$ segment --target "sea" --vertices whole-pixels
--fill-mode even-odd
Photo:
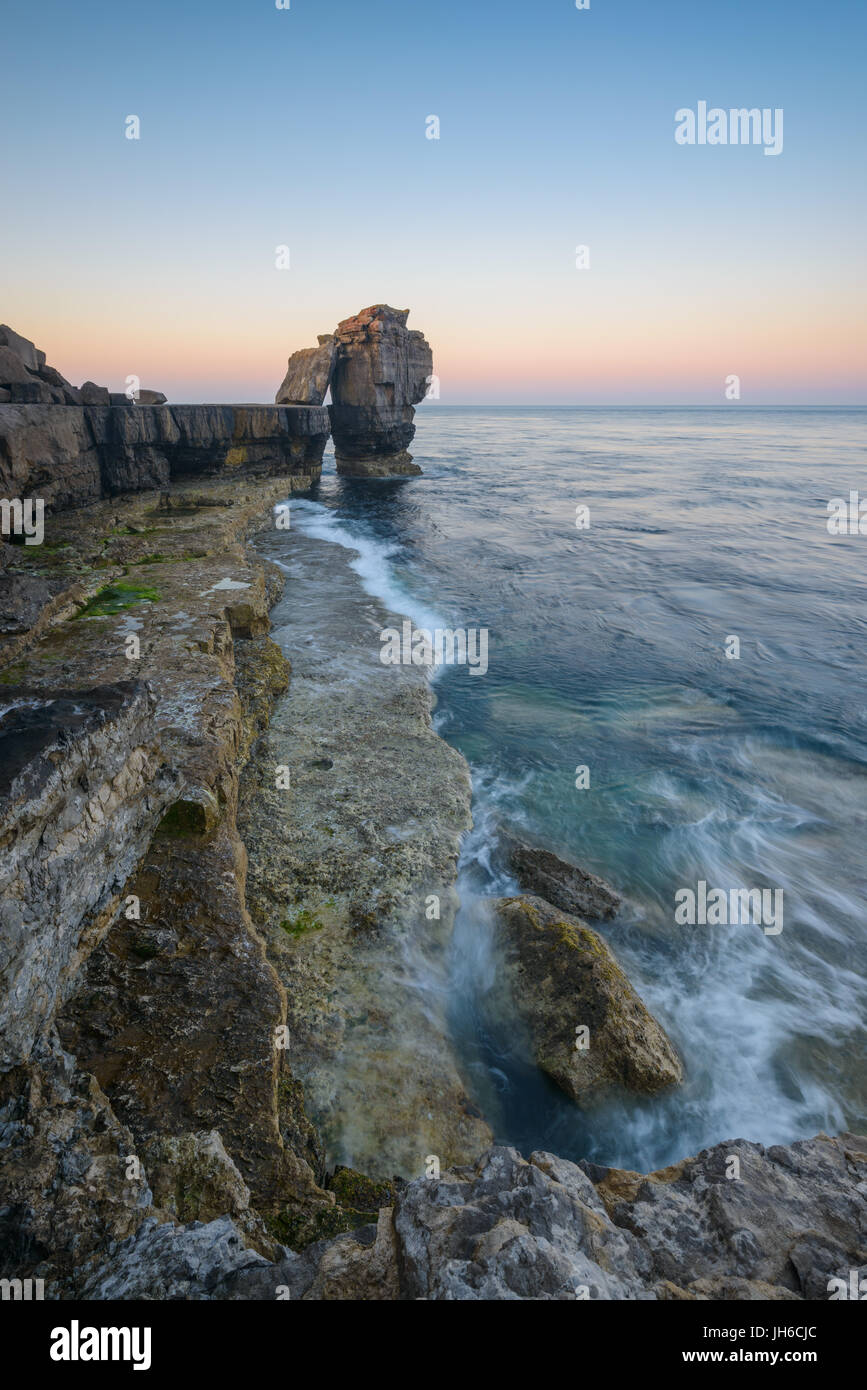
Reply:
[[[859,534],[856,493],[867,502],[866,410],[851,408],[462,408],[430,403],[418,413],[413,453],[424,474],[395,480],[340,479],[329,454],[317,488],[291,503],[291,526],[344,548],[364,590],[420,627],[487,631],[487,671],[446,663],[433,672],[436,729],[465,756],[473,773],[475,826],[463,845],[458,885],[461,899],[449,961],[449,1023],[468,1084],[500,1142],[647,1172],[724,1140],[742,1138],[768,1145],[865,1126],[867,1074],[867,518]],[[496,848],[504,827],[605,878],[624,898],[616,919],[596,925],[684,1059],[683,1086],[650,1100],[618,1096],[582,1111],[530,1063],[485,1004],[498,966],[486,898],[518,890]],[[678,893],[714,889],[781,890],[781,931],[751,922],[678,922]],[[833,498],[855,506],[856,523],[841,535],[828,530]]]

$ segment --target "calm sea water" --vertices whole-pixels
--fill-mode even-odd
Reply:
[[[438,729],[467,756],[474,775],[476,828],[464,848],[452,966],[452,1023],[470,1081],[501,1141],[647,1170],[729,1137],[782,1143],[823,1130],[864,1129],[867,1063],[867,535],[832,538],[826,529],[828,499],[867,489],[864,410],[746,409],[459,410],[428,406],[419,414],[414,453],[424,477],[392,482],[348,481],[327,474],[308,501],[293,501],[293,524],[351,548],[364,587],[420,624],[488,628],[490,649],[487,675],[444,667],[436,680]],[[490,1017],[484,1001],[496,964],[481,898],[515,888],[491,853],[500,821],[523,827],[556,851],[607,878],[626,899],[617,920],[601,928],[641,994],[668,1030],[687,1064],[684,1087],[652,1102],[617,1101],[583,1114],[512,1050],[510,1030]],[[783,888],[784,928],[774,937],[755,926],[676,926],[675,891],[703,879],[712,887]],[[590,508],[590,527],[575,529],[578,505]],[[575,789],[575,770],[589,767],[590,788]],[[726,638],[740,639],[740,659],[726,659]]]

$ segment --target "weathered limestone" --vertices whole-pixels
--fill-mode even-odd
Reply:
[[[15,357],[30,373],[38,374],[41,367],[45,366],[45,354],[40,352],[31,341],[24,338],[15,332],[7,325],[0,325],[0,347],[8,349]]]
[[[531,844],[510,833],[500,831],[499,841],[506,854],[509,867],[516,877],[523,891],[537,896],[568,913],[593,919],[610,919],[616,914],[621,902],[619,895],[600,878],[560,858],[548,850]]]
[[[536,1064],[578,1103],[586,1105],[614,1086],[641,1094],[653,1094],[681,1081],[682,1065],[664,1031],[644,1005],[601,937],[578,918],[563,913],[538,897],[526,896],[492,901],[504,965],[499,983],[527,1028]],[[576,1047],[576,1028],[589,1028],[589,1047]]]
[[[338,472],[349,475],[378,476],[420,473],[407,450],[415,432],[413,406],[425,397],[433,367],[431,350],[422,333],[405,328],[409,310],[396,310],[387,305],[375,305],[340,323],[336,331],[337,355],[331,383],[332,401],[330,412]]]
[[[161,814],[172,798],[174,778],[157,754],[152,720],[156,702],[142,682],[123,681],[93,689],[11,688],[7,698],[12,707],[0,722],[0,838],[4,846],[0,875],[0,1070],[24,1062],[74,983],[82,963],[118,905],[121,888],[143,854]]]
[[[10,498],[43,498],[48,509],[55,510],[86,505],[99,499],[102,494],[101,451],[91,430],[86,409],[60,406],[0,404],[0,495]]]
[[[79,388],[82,401],[82,404],[90,406],[107,406],[111,405],[110,394],[107,388],[98,385],[88,380]]]
[[[287,372],[275,398],[277,404],[294,405],[322,405],[330,385],[336,354],[336,341],[333,334],[319,335],[317,347],[297,351],[288,359]]]
[[[391,620],[373,599],[359,621],[357,577],[332,545],[295,533],[292,552],[304,561],[304,573],[271,612],[275,637],[292,657],[292,682],[244,774],[239,825],[250,859],[247,888],[248,906],[287,992],[293,1070],[305,1087],[308,1112],[318,1128],[329,1164],[347,1164],[377,1178],[422,1173],[428,1153],[445,1163],[471,1160],[490,1140],[490,1131],[471,1100],[456,1064],[445,1015],[447,984],[445,959],[456,903],[454,885],[461,835],[470,825],[471,779],[464,761],[431,728],[431,687],[418,667],[382,667],[376,633]],[[290,788],[275,787],[276,766],[289,768]],[[267,536],[256,543],[269,554]],[[275,558],[286,552],[275,540]]]
[[[174,490],[169,507],[145,497],[91,508],[50,517],[44,547],[10,547],[13,579],[32,579],[52,594],[48,620],[37,609],[35,588],[13,661],[0,674],[7,705],[0,807],[4,853],[1,1102],[8,1117],[33,1115],[47,1093],[38,1058],[55,1025],[62,1039],[69,1088],[76,1096],[95,1086],[113,1124],[131,1136],[125,1150],[157,1164],[161,1197],[166,1166],[203,1171],[183,1135],[219,1132],[221,1144],[257,1202],[258,1217],[279,1218],[280,1231],[331,1233],[353,1219],[318,1185],[310,1165],[285,1138],[303,1132],[303,1107],[274,1031],[285,1021],[285,995],[244,909],[245,854],[234,823],[240,768],[286,676],[285,663],[266,635],[278,574],[245,555],[245,537],[299,481],[288,477],[236,484],[207,482]],[[0,1163],[0,1209],[13,1198],[14,1220],[0,1258],[4,1271],[52,1225],[49,1153],[62,1172],[72,1100],[37,1146],[32,1120],[23,1119],[12,1189]],[[234,684],[235,649],[257,643],[258,688],[243,705]],[[73,1252],[61,1234],[49,1249],[54,1277],[65,1277]],[[81,1257],[104,1229],[82,1214],[77,1248]],[[112,1201],[98,1170],[93,1170],[92,1205]],[[135,664],[125,654],[130,635],[141,643]],[[95,670],[106,686],[88,690],[83,682]]]
[[[89,1255],[133,1234],[151,1209],[152,1197],[145,1174],[130,1172],[127,1157],[137,1154],[136,1142],[129,1130],[120,1123],[94,1077],[77,1069],[74,1058],[63,1051],[52,1028],[41,1037],[27,1062],[0,1074],[0,1277],[41,1268],[48,1277],[47,1297],[57,1297],[57,1283],[85,1264]]]
[[[5,496],[42,497],[50,509],[84,505],[106,495],[167,487],[172,479],[193,475],[294,475],[308,479],[307,486],[318,478],[329,428],[327,411],[321,407],[299,407],[210,405],[194,406],[131,405],[89,406],[83,407],[0,405],[0,490]]]
[[[52,404],[79,405],[83,403],[80,393],[54,368],[46,365],[46,357],[31,341],[24,338],[6,325],[0,325],[0,401],[27,404]]]
[[[277,403],[321,405],[330,386],[332,403],[329,408],[338,472],[351,476],[384,477],[420,473],[406,449],[414,435],[414,405],[425,397],[432,374],[432,352],[422,333],[405,328],[409,312],[379,303],[340,323],[334,335],[320,335],[318,347],[299,350],[290,357],[286,376],[276,395]]]
[[[321,405],[304,408],[252,405],[166,406],[164,393],[142,388],[136,402],[88,381],[77,391],[54,369],[45,365],[45,355],[6,326],[0,327],[0,492],[8,498],[42,498],[49,510],[86,505],[103,496],[166,487],[172,478],[190,475],[294,475],[316,481],[330,427],[327,412]]]
[[[240,1228],[225,1217],[201,1226],[144,1225],[94,1268],[81,1289],[85,1298],[275,1299],[280,1294],[293,1300],[662,1300],[828,1300],[838,1279],[848,1287],[852,1270],[865,1277],[867,1200],[867,1140],[847,1134],[769,1148],[736,1140],[715,1146],[671,1168],[646,1176],[574,1163],[540,1151],[526,1161],[510,1148],[492,1147],[472,1165],[398,1186],[393,1207],[381,1209],[377,1223],[270,1261],[244,1240]],[[739,1181],[728,1180],[733,1157],[740,1165]]]

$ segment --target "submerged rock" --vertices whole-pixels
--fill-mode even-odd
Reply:
[[[338,472],[349,475],[378,476],[421,473],[406,450],[415,433],[413,406],[425,397],[433,365],[431,350],[422,333],[405,328],[409,310],[397,310],[382,304],[372,306],[339,324],[336,332],[337,354],[331,385],[332,401],[330,412]]]
[[[580,1105],[588,1104],[609,1088],[618,1087],[640,1094],[652,1094],[681,1082],[682,1066],[667,1035],[642,1002],[602,938],[577,917],[562,913],[539,897],[525,896],[495,900],[492,904],[505,966],[501,982],[528,1031],[537,1065]],[[580,1046],[579,1028],[590,1030],[586,1046]]]
[[[593,919],[608,919],[614,917],[620,906],[621,898],[605,881],[558,857],[550,851],[535,846],[509,833],[500,832],[500,841],[507,855],[509,866],[516,877],[523,891],[536,895],[566,912]]]
[[[275,398],[277,404],[294,405],[322,405],[330,385],[336,354],[336,341],[333,334],[319,335],[317,347],[299,350],[288,359],[287,372]]]

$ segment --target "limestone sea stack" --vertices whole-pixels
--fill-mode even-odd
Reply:
[[[339,324],[336,333],[337,352],[331,383],[332,402],[329,412],[339,474],[374,477],[421,473],[407,449],[415,434],[413,406],[425,398],[433,368],[432,352],[423,334],[405,327],[409,312],[381,304],[372,306]]]

